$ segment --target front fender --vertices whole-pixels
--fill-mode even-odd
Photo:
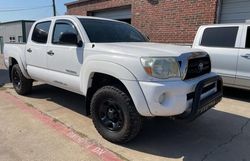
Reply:
[[[92,78],[95,72],[96,73],[101,73],[109,75],[114,77],[120,80],[127,89],[131,97],[138,112],[143,116],[152,116],[152,115],[147,104],[145,97],[135,76],[125,67],[119,64],[112,62],[106,61],[92,60],[83,65],[83,69],[80,74],[81,85],[80,85],[82,93],[86,96],[87,94],[88,87],[90,87]]]
[[[136,81],[136,79],[134,75],[126,68],[123,66],[116,63],[111,62],[107,61],[94,60],[90,60],[84,64],[80,74],[80,79],[81,81],[80,88],[84,96],[85,94],[86,96],[88,88],[91,83],[91,79],[94,73],[101,73],[109,75],[114,77],[120,80],[125,80]]]

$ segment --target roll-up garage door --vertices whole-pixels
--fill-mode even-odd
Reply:
[[[232,23],[245,22],[246,20],[250,20],[250,0],[222,0],[221,3],[221,7],[220,18],[219,22],[222,23]]]
[[[124,21],[130,23],[131,19],[131,7],[128,7],[124,8],[117,8],[104,10],[100,11],[92,12],[92,16],[106,18],[118,20]]]

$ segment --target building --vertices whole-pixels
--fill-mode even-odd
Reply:
[[[26,42],[29,32],[31,27],[34,22],[35,21],[22,20],[18,20],[20,21],[16,21],[0,23],[0,51],[2,54],[3,50],[3,45],[5,42],[20,43]]]
[[[80,0],[65,4],[67,7],[67,14],[78,15],[88,15],[115,19],[125,21],[133,25],[150,37],[151,40],[159,42],[184,43],[191,43],[193,40],[199,26],[205,24],[240,22],[245,22],[246,19],[250,19],[250,0]]]

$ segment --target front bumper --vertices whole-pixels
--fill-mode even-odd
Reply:
[[[146,99],[150,111],[152,115],[157,116],[181,116],[181,118],[194,119],[209,109],[215,106],[222,98],[222,79],[214,73],[210,73],[197,78],[184,81],[180,80],[176,80],[165,82],[139,82]]]

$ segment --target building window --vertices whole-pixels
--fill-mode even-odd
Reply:
[[[23,42],[23,37],[22,36],[18,36],[18,42],[21,43]]]
[[[10,36],[10,38],[9,38],[11,43],[15,43],[15,37],[14,36]]]
[[[201,41],[201,45],[203,46],[214,47],[235,47],[235,44],[238,31],[238,27],[216,27],[212,28],[206,28],[204,31],[203,36]]]

